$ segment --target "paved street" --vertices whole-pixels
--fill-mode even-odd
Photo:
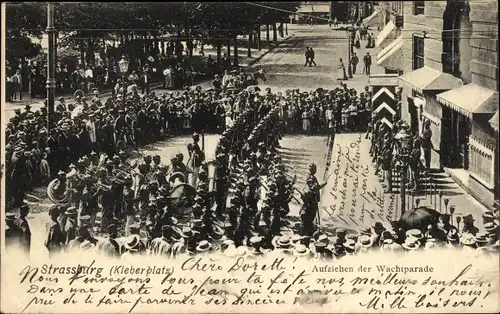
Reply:
[[[336,134],[329,172],[330,178],[327,185],[322,192],[321,203],[321,224],[327,229],[342,227],[352,231],[365,229],[374,225],[378,221],[389,227],[391,221],[398,220],[401,216],[401,198],[399,194],[384,193],[381,183],[375,174],[375,170],[369,154],[370,140],[364,138],[364,134]],[[437,192],[442,192],[441,206],[439,206],[440,199],[437,194],[415,196],[407,195],[406,200],[408,209],[417,198],[421,199],[419,205],[435,209],[441,213],[445,213],[444,199],[449,198],[449,205],[456,205],[453,224],[456,217],[472,214],[476,221],[482,221],[481,215],[486,209],[448,177],[444,174],[433,174],[434,181],[438,187]],[[483,224],[477,224],[480,229]]]
[[[245,44],[238,48],[239,60],[239,65],[242,67],[247,67],[252,65],[264,56],[274,50],[274,48],[287,41],[293,34],[293,26],[289,33],[283,37],[278,36],[276,44],[272,42],[272,33],[269,43],[265,41],[265,31],[261,31],[262,45],[261,50],[251,48],[252,57],[247,56],[247,45],[248,37],[244,38],[240,35],[238,40]],[[4,106],[5,123],[14,115],[14,110],[19,109],[24,110],[24,107],[28,104],[32,105],[32,110],[36,110],[40,108],[43,100],[40,98],[31,98],[28,93],[23,93],[23,100],[17,100],[13,102],[6,102]],[[210,45],[206,45],[204,48],[204,52],[205,58],[210,55],[215,59],[217,54],[216,48]],[[151,89],[161,94],[168,90],[162,88],[162,83],[153,83]],[[211,87],[211,80],[203,80],[194,85],[196,86]],[[101,97],[104,101],[111,96],[111,91],[106,90],[101,92]],[[63,95],[67,103],[75,102],[71,93]],[[193,55],[197,56],[199,54],[199,50],[195,50]],[[56,101],[61,95],[57,94],[56,97]],[[234,55],[234,50],[230,53]],[[226,48],[221,51],[224,53]],[[277,52],[280,48],[276,48]]]
[[[335,138],[329,171],[330,175],[327,186],[323,190],[320,208],[321,224],[327,229],[333,229],[340,226],[355,230],[372,226],[376,220],[386,224],[400,217],[400,199],[397,195],[384,194],[379,181],[375,175],[369,154],[369,141],[364,139],[364,134],[337,134]],[[337,85],[337,73],[338,57],[347,55],[347,42],[343,31],[330,30],[326,26],[306,27],[296,26],[293,30],[289,29],[292,37],[273,51],[265,55],[254,67],[258,69],[263,68],[268,79],[265,87],[269,86],[274,90],[284,90],[288,88],[299,88],[303,90],[315,89],[319,87],[330,89]],[[321,183],[324,179],[328,149],[326,136],[311,136],[296,135],[283,137],[280,152],[287,165],[289,175],[297,174],[297,189],[302,191],[309,164],[314,163],[318,166],[318,178]],[[472,213],[478,221],[484,208],[445,176],[439,178],[446,187],[445,196],[450,197],[450,204],[457,205],[457,213]],[[182,151],[187,161],[186,145],[190,140],[190,136],[180,136],[155,143],[144,148],[143,153],[160,155],[167,164],[172,155]],[[44,225],[49,220],[46,213],[30,215],[34,252],[41,253],[35,248],[42,246],[45,235]],[[303,67],[305,46],[312,46],[315,50],[317,67]],[[214,158],[214,150],[219,135],[205,135],[205,150],[209,160]],[[366,75],[358,74],[354,79],[346,83],[360,90],[369,83]],[[297,216],[300,206],[296,201],[291,206],[291,215]],[[433,207],[430,203],[431,197],[422,198],[421,204]],[[380,69],[375,67],[371,73],[381,73]],[[362,49],[357,53],[361,56],[366,52]],[[295,196],[300,199],[300,194],[296,192]]]

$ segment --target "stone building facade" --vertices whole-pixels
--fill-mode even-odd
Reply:
[[[498,199],[498,161],[497,136],[491,122],[498,110],[498,1],[472,0],[449,0],[447,1],[404,1],[403,14],[404,23],[401,67],[404,74],[399,78],[402,89],[402,118],[408,122],[413,132],[420,132],[425,121],[430,122],[432,132],[433,158],[437,165],[457,178],[464,187],[473,193],[478,192],[487,204],[493,204],[493,195]]]

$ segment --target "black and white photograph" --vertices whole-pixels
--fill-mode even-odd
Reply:
[[[499,195],[498,2],[494,0],[444,0],[436,1],[200,2],[6,2],[2,4],[2,149],[1,190],[3,229],[1,262],[2,274],[2,313],[133,313],[219,312],[298,313],[500,312],[500,228]]]

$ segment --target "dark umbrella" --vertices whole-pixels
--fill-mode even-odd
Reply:
[[[416,209],[405,212],[401,217],[399,221],[401,227],[406,230],[413,229],[418,229],[424,231],[426,231],[429,224],[437,223],[439,217],[441,214],[437,211],[430,208],[425,207],[421,207]]]

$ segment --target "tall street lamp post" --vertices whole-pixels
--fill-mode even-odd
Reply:
[[[396,134],[395,139],[399,144],[400,152],[399,156],[400,160],[400,166],[399,164],[401,175],[400,186],[401,196],[401,210],[404,215],[406,208],[406,183],[409,160],[410,147],[411,141],[411,136],[408,132],[406,127],[402,126],[404,127]]]
[[[350,27],[347,29],[348,39],[348,58],[347,62],[348,66],[348,78],[353,78],[352,71],[351,63],[352,53],[353,48],[352,45],[352,31],[353,31]]]
[[[127,75],[129,65],[129,61],[126,60],[124,55],[122,55],[122,59],[119,62],[119,67],[122,74],[123,92],[123,106],[125,109],[126,101],[127,88],[126,83],[126,73]]]
[[[57,49],[55,46],[55,37],[56,31],[54,25],[54,4],[49,2],[47,5],[47,26],[46,31],[48,35],[48,49],[47,72],[47,78],[46,83],[47,95],[48,117],[47,125],[49,132],[54,126],[54,113],[55,91],[56,84],[55,75],[55,50]]]

